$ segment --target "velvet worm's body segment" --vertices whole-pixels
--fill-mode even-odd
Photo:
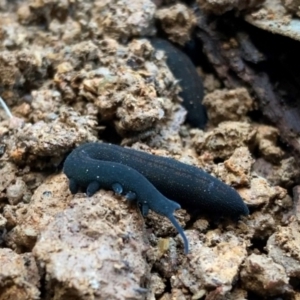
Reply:
[[[147,178],[164,196],[177,202],[185,209],[194,214],[201,213],[210,213],[214,215],[237,218],[241,215],[248,215],[249,211],[239,194],[231,187],[199,168],[182,163],[174,159],[153,155],[140,151],[106,143],[87,143],[74,150],[75,153],[83,150],[87,158],[89,156],[96,160],[118,163],[131,167]],[[73,173],[78,172],[74,170],[80,165],[85,163],[84,154],[79,157],[73,155],[71,161],[74,166]],[[64,165],[66,166],[70,160],[68,157]],[[139,184],[138,181],[133,184]]]
[[[188,241],[183,230],[173,215],[174,211],[181,208],[179,204],[167,198],[163,195],[142,175],[137,171],[129,166],[116,162],[102,160],[98,158],[95,151],[90,151],[89,146],[96,146],[102,144],[88,144],[74,150],[67,158],[64,164],[64,172],[69,179],[69,186],[72,193],[76,193],[79,187],[86,188],[88,196],[92,195],[101,188],[113,190],[119,194],[125,194],[128,198],[136,200],[139,205],[144,216],[148,214],[149,209],[168,218],[181,236],[184,242],[184,248],[186,255],[189,251]]]
[[[187,110],[187,122],[194,126],[202,129],[205,127],[207,120],[206,108],[202,105],[202,101],[204,94],[204,90],[202,80],[198,74],[196,68],[189,57],[186,54],[166,40],[158,38],[151,38],[150,41],[153,47],[156,49],[165,51],[167,59],[166,61],[168,66],[173,74],[175,78],[179,80],[179,85],[181,86],[182,90],[180,94],[183,100],[183,105]]]

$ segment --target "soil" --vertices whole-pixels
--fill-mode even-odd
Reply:
[[[0,109],[0,299],[32,300],[101,299],[193,300],[198,299],[300,299],[300,194],[297,152],[285,146],[282,127],[263,118],[255,118],[253,113],[263,109],[259,98],[247,84],[236,86],[224,76],[226,67],[214,59],[223,51],[237,48],[240,41],[231,40],[209,55],[205,46],[206,61],[196,67],[204,82],[205,94],[203,103],[206,107],[209,120],[205,130],[193,128],[185,122],[186,111],[179,95],[181,86],[167,66],[165,52],[153,49],[147,37],[158,35],[178,44],[179,49],[188,41],[193,40],[195,30],[200,27],[199,14],[188,4],[176,1],[126,0],[88,1],[28,0],[10,1],[0,0],[0,95],[9,108],[11,115]],[[123,197],[102,189],[89,199],[84,192],[72,195],[68,188],[68,180],[62,170],[63,161],[70,151],[80,144],[91,141],[112,142],[153,154],[170,157],[203,169],[236,189],[250,209],[250,215],[239,220],[220,219],[213,216],[201,216],[193,218],[183,210],[176,211],[176,217],[184,228],[192,250],[185,256],[181,239],[167,219],[152,212],[144,219],[135,205],[129,205]],[[263,1],[216,1],[196,1],[206,14],[222,14],[233,10],[237,13],[261,5]],[[281,1],[294,16],[299,14],[297,2]],[[245,72],[240,78],[245,79],[250,73]],[[199,36],[205,41],[203,31]]]

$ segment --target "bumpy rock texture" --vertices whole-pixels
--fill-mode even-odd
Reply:
[[[248,92],[245,88],[240,88],[233,90],[216,90],[213,92],[206,95],[203,102],[207,109],[209,120],[212,124],[216,125],[223,121],[227,120],[236,121],[242,121],[246,118],[246,114],[254,108],[254,100],[250,96]]]
[[[36,299],[40,299],[39,283],[40,277],[36,263],[32,255],[30,254],[25,254],[19,255],[7,248],[2,248],[4,249],[0,249],[0,262],[1,266],[0,281],[0,299],[32,300]]]
[[[275,127],[253,121],[250,116],[257,107],[256,99],[244,88],[224,89],[222,83],[214,75],[199,68],[198,72],[204,76],[206,95],[204,100],[210,120],[205,130],[193,129],[184,123],[187,110],[181,105],[179,84],[168,68],[164,52],[155,50],[146,38],[156,33],[158,24],[164,36],[181,45],[190,40],[197,20],[192,9],[185,4],[174,1],[153,2],[149,0],[80,1],[36,0],[4,1],[0,2],[0,79],[1,95],[14,115],[11,119],[0,109],[0,299],[145,299],[149,300],[194,299],[246,299],[250,296],[299,299],[298,284],[300,276],[300,241],[299,233],[300,207],[299,186],[294,187],[299,171],[294,168],[295,160],[279,142],[279,132]],[[138,209],[110,191],[101,190],[89,199],[85,194],[70,195],[68,181],[61,171],[62,160],[73,148],[85,142],[98,140],[117,143],[157,155],[167,156],[204,169],[236,189],[250,208],[251,215],[235,222],[231,220],[217,220],[210,216],[191,217],[185,210],[176,211],[176,216],[188,235],[191,251],[189,255],[183,255],[182,241],[168,220],[151,212],[143,219]],[[198,5],[208,11],[220,14],[233,9],[242,10],[258,5],[261,1],[199,1]],[[287,7],[292,3],[284,0]]]
[[[46,287],[49,292],[53,291],[55,299],[65,299],[71,297],[75,299],[143,299],[146,290],[142,286],[149,270],[143,255],[146,249],[146,245],[143,246],[143,234],[137,228],[143,224],[136,212],[132,215],[128,213],[126,203],[122,203],[104,192],[99,194],[91,200],[84,197],[75,199],[70,203],[71,207],[56,215],[53,221],[42,232],[33,250],[34,255],[41,265],[45,265],[46,276],[47,280]],[[115,216],[115,210],[116,206],[121,206],[122,212]]]
[[[212,0],[197,0],[198,5],[203,9],[209,11],[211,11],[217,14],[221,14],[227,11],[229,11],[233,9],[243,10],[247,8],[249,9],[253,7],[255,7],[264,2],[264,0],[252,0],[248,1],[242,0],[216,0],[218,1]]]

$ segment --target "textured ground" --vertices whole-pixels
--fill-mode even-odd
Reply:
[[[300,204],[299,189],[295,180],[298,175],[294,156],[279,142],[280,132],[276,127],[251,119],[251,112],[259,107],[257,101],[246,88],[227,89],[214,74],[198,69],[204,80],[205,94],[204,103],[207,108],[209,122],[205,130],[195,129],[184,123],[186,111],[181,105],[179,84],[167,67],[165,54],[154,49],[144,37],[156,34],[158,21],[162,30],[170,39],[182,45],[189,40],[196,25],[196,16],[184,3],[143,0],[73,1],[1,1],[0,2],[0,77],[1,95],[14,115],[11,119],[0,109],[0,299],[161,299],[276,299],[300,299]],[[202,168],[236,189],[250,208],[251,215],[236,222],[203,216],[193,221],[183,209],[175,213],[190,241],[191,253],[185,257],[180,238],[166,219],[151,212],[145,221],[135,206],[129,206],[123,198],[103,189],[89,199],[82,192],[74,196],[69,193],[67,179],[61,171],[61,163],[66,154],[79,144],[95,140],[112,141],[154,154],[171,157]],[[209,11],[216,11],[221,14],[232,9],[239,10],[257,5],[262,1],[219,1],[219,7],[215,6],[216,1],[198,1],[198,5]]]

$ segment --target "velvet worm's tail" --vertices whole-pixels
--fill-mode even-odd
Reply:
[[[184,253],[187,254],[189,253],[189,243],[187,238],[182,228],[179,224],[175,217],[174,218],[173,214],[170,214],[168,217],[168,218],[176,229],[181,236],[183,240],[184,244]]]

